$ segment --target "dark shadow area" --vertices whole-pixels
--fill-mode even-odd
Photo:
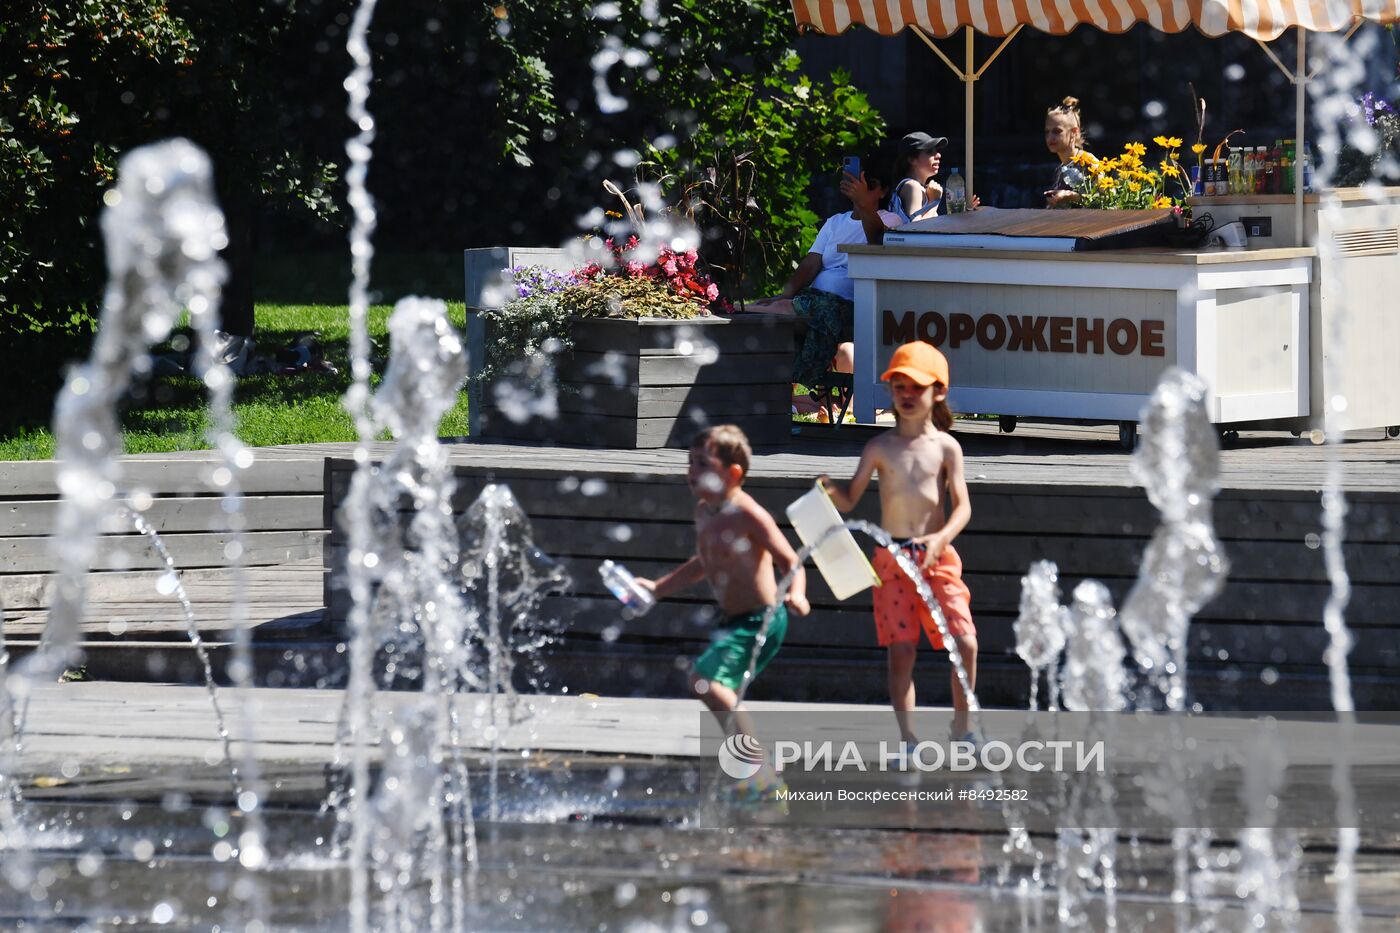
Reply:
[[[340,250],[322,249],[304,252],[261,253],[254,257],[253,293],[255,302],[277,304],[348,305],[351,280],[349,245]],[[439,252],[398,252],[388,250],[376,254],[372,261],[369,285],[372,303],[391,303],[410,294],[461,303],[464,293],[463,257],[460,250]]]

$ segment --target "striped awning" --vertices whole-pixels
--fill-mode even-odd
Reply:
[[[1273,40],[1289,27],[1300,26],[1314,32],[1334,32],[1349,29],[1358,18],[1384,24],[1400,21],[1400,0],[791,0],[798,28],[836,35],[856,23],[889,36],[913,25],[936,37],[947,37],[966,25],[987,35],[1004,36],[1019,26],[1028,26],[1053,35],[1065,35],[1080,25],[1088,25],[1110,33],[1122,33],[1141,22],[1163,32],[1178,32],[1192,26],[1211,37],[1240,32],[1260,40]]]

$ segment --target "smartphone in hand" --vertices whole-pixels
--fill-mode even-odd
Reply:
[[[842,172],[849,174],[857,180],[861,179],[861,161],[859,156],[848,156],[843,158]]]

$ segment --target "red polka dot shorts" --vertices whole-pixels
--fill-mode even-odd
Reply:
[[[944,649],[944,642],[929,610],[919,595],[913,583],[886,548],[875,550],[872,563],[883,584],[873,591],[873,605],[879,646],[887,646],[894,643],[917,643],[921,627],[935,649]],[[970,610],[970,591],[962,579],[962,560],[950,544],[932,567],[923,570],[923,576],[939,604],[952,636],[976,635]],[[906,552],[917,564],[923,559],[923,551],[906,547]]]

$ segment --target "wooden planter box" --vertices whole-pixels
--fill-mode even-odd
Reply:
[[[555,420],[533,419],[523,424],[509,420],[495,407],[492,384],[479,385],[476,376],[491,338],[489,321],[470,309],[467,324],[472,377],[470,384],[470,430],[474,437],[547,441],[556,444],[629,449],[687,446],[697,430],[717,423],[739,424],[755,447],[786,444],[791,438],[790,399],[793,335],[791,321],[760,314],[678,320],[653,318],[579,320],[573,327],[574,350],[557,358],[559,418]],[[677,349],[687,334],[718,346],[718,359],[707,365]],[[620,354],[620,360],[604,362],[607,353]]]

